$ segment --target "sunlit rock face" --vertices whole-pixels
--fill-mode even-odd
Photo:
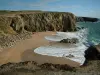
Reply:
[[[9,34],[20,33],[24,31],[24,30],[32,32],[36,32],[49,31],[64,31],[62,32],[71,31],[75,31],[76,29],[75,22],[76,24],[75,16],[74,14],[67,12],[34,12],[34,10],[32,14],[32,12],[30,13],[26,12],[28,13],[18,13],[10,14],[10,16],[6,15],[2,15],[2,17],[0,14],[0,34]]]
[[[66,13],[62,12],[37,12],[39,13],[25,14],[20,14],[20,15],[23,20],[25,24],[24,29],[25,27],[25,30],[34,32],[39,31],[64,31],[62,32],[70,31],[74,31],[76,29],[75,24],[76,22],[74,14],[67,12]]]

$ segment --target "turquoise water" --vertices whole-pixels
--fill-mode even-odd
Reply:
[[[91,42],[96,45],[99,44],[100,44],[100,22],[96,23],[88,22],[78,22],[77,25],[79,27],[83,27],[88,29],[88,33],[87,38],[89,42]]]

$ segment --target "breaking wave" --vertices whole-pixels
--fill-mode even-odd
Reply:
[[[57,34],[55,34],[61,38],[59,39],[63,38],[61,39],[70,38],[76,38],[80,41],[79,42],[75,44],[65,43],[61,44],[63,43],[57,43],[52,45],[42,46],[35,49],[34,52],[42,55],[54,56],[59,57],[63,57],[79,63],[80,63],[81,66],[84,62],[85,61],[84,52],[88,47],[89,44],[87,44],[87,39],[88,29],[83,29],[81,30],[80,30],[76,32],[57,32]],[[54,39],[54,37],[52,38],[53,37],[49,37],[51,38],[47,37],[51,40],[57,40],[57,38]]]
[[[80,28],[84,27],[82,28],[87,28],[88,29],[88,33],[87,38],[88,42],[90,42],[95,45],[96,45],[100,44],[100,21],[98,22],[93,23],[91,22],[85,22],[87,23],[83,22],[78,22],[76,26],[80,27]]]

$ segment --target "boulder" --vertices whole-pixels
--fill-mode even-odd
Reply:
[[[100,51],[99,50],[100,48],[97,48],[97,46],[90,46],[85,52],[85,56],[86,60],[100,60]]]
[[[75,44],[79,42],[80,41],[76,38],[71,38],[73,39],[64,39],[59,42],[62,43],[68,43]]]

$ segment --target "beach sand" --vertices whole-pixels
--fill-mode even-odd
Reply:
[[[50,44],[47,40],[46,41],[44,37],[50,35],[55,34],[55,32],[51,32],[47,31],[49,32],[34,32],[32,36],[32,38],[21,41],[17,43],[17,44],[10,48],[5,49],[1,52],[0,53],[0,64],[4,64],[9,62],[13,62],[15,63],[25,61],[35,61],[39,64],[47,63],[60,64],[67,64],[73,67],[79,67],[80,65],[80,64],[71,60],[61,57],[57,57],[42,55],[34,53],[34,49],[41,46],[49,45]]]

